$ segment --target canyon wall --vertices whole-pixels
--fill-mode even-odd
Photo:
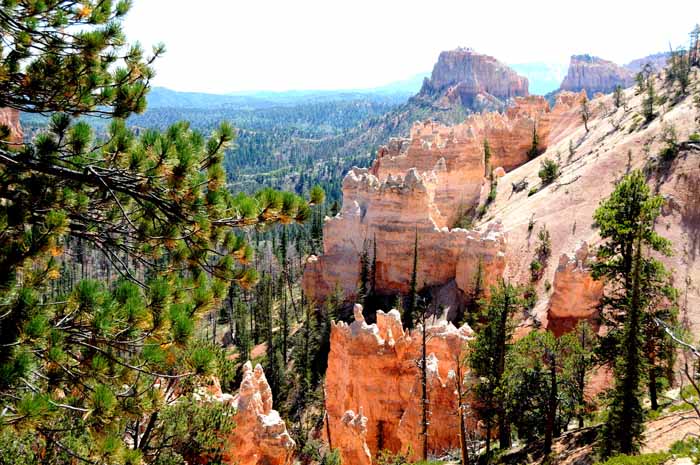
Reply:
[[[361,305],[355,305],[354,312],[355,320],[350,324],[334,323],[331,332],[331,349],[326,377],[325,393],[331,446],[340,449],[344,463],[367,465],[372,463],[372,458],[382,449],[407,453],[415,460],[421,457],[421,393],[419,368],[421,341],[421,327],[409,332],[403,330],[398,311],[377,312],[377,323],[370,325],[364,322]],[[428,335],[426,364],[428,379],[429,407],[429,452],[436,454],[459,447],[456,383],[456,364],[474,333],[467,325],[457,328],[443,319],[432,320],[425,326]],[[477,427],[473,422],[468,428]]]
[[[591,274],[590,264],[595,260],[595,256],[591,254],[587,242],[582,242],[573,254],[565,253],[561,255],[554,277],[552,294],[550,298],[547,316],[547,329],[551,331],[558,336],[572,330],[578,322],[583,320],[591,323],[595,329],[598,325],[596,319],[598,315],[598,305],[603,294],[604,282],[594,280]]]
[[[454,50],[442,52],[439,57],[433,69],[430,79],[426,78],[420,92],[411,100],[418,102],[429,102],[437,108],[461,107],[473,111],[502,109],[509,100],[517,96],[528,96],[528,79],[519,75],[511,68],[490,56],[477,53],[467,48],[459,48]]]
[[[563,93],[553,110],[542,97],[517,98],[505,114],[492,113],[471,116],[462,124],[450,127],[431,122],[415,123],[408,139],[392,139],[387,146],[380,148],[371,169],[352,169],[343,180],[343,207],[338,216],[325,220],[323,256],[309,258],[303,280],[303,286],[307,296],[319,303],[324,301],[338,286],[348,300],[355,296],[360,272],[360,257],[364,249],[371,253],[373,240],[377,243],[376,291],[388,295],[408,292],[411,277],[414,242],[417,236],[419,263],[417,273],[418,286],[439,286],[454,281],[461,292],[467,292],[481,261],[487,285],[493,283],[505,266],[505,238],[496,223],[480,231],[451,228],[462,214],[476,208],[490,188],[486,175],[488,170],[484,154],[484,141],[488,140],[491,152],[488,168],[500,168],[499,175],[528,161],[527,151],[532,147],[533,130],[537,129],[541,151],[568,125],[579,118],[577,94]]]
[[[572,55],[567,74],[560,87],[560,90],[572,91],[577,92],[585,90],[590,98],[597,93],[611,93],[618,85],[623,88],[627,87],[633,83],[634,79],[633,73],[627,69],[612,62],[601,58],[588,55]]]
[[[8,142],[15,144],[21,144],[23,140],[23,132],[20,123],[20,111],[12,108],[0,108],[0,126],[4,125],[8,127],[10,131]]]

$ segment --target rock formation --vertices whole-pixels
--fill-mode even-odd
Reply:
[[[398,311],[377,312],[377,324],[368,325],[362,316],[362,306],[356,305],[354,311],[355,321],[349,325],[341,322],[332,325],[331,342],[325,389],[331,445],[340,449],[345,464],[368,465],[380,449],[387,449],[394,452],[412,452],[412,459],[420,458],[422,440],[420,435],[421,419],[419,372],[417,363],[420,359],[420,328],[408,333],[402,328]],[[459,447],[455,370],[456,363],[473,334],[467,324],[459,329],[441,318],[428,323],[427,363],[430,418],[429,435],[429,448],[432,454]],[[364,448],[366,444],[370,453],[369,458]]]
[[[520,76],[512,69],[490,56],[477,53],[470,49],[464,48],[459,48],[454,50],[442,52],[434,68],[430,79],[426,78],[419,94],[414,98],[418,101],[429,101],[439,107],[446,108],[457,105],[469,110],[478,111],[485,109],[502,109],[508,100],[517,96],[528,96],[528,82],[527,78]]]
[[[21,127],[19,118],[20,114],[18,110],[11,108],[0,108],[0,126],[6,126],[10,129],[10,134],[8,141],[13,144],[20,144],[23,140],[23,132]]]
[[[231,446],[230,450],[225,452],[224,457],[226,463],[241,465],[286,465],[291,464],[295,443],[288,433],[284,422],[277,411],[272,409],[272,394],[262,368],[259,364],[254,369],[250,361],[244,365],[242,382],[238,394],[234,396],[222,393],[220,388],[212,390],[215,399],[222,402],[231,403],[236,409],[235,426],[227,443]]]
[[[631,61],[624,66],[627,70],[631,72],[633,76],[642,70],[647,64],[651,66],[652,71],[656,72],[666,67],[668,59],[670,58],[670,52],[661,52],[637,59]]]
[[[408,139],[392,139],[387,146],[380,148],[371,169],[353,169],[343,180],[344,203],[340,215],[326,220],[324,227],[324,254],[319,257],[312,257],[307,264],[303,284],[307,296],[321,303],[339,286],[346,298],[353,298],[358,287],[361,251],[372,249],[371,242],[377,241],[376,289],[379,293],[389,295],[409,291],[414,241],[418,235],[418,284],[428,286],[440,286],[455,280],[460,291],[467,293],[481,261],[487,285],[493,283],[504,267],[505,239],[496,223],[480,232],[451,228],[459,216],[476,207],[489,186],[486,181],[487,163],[484,157],[484,140],[488,140],[491,151],[489,166],[510,170],[526,162],[533,137],[533,129],[537,129],[542,151],[550,143],[550,133],[560,134],[560,127],[580,119],[575,94],[563,93],[553,111],[542,97],[515,98],[515,105],[504,114],[493,113],[471,116],[462,124],[452,127],[430,122],[415,124]]]
[[[561,85],[559,90],[564,90],[578,92],[584,89],[590,98],[597,93],[610,93],[619,85],[624,88],[632,84],[633,80],[633,74],[628,70],[612,62],[596,57],[588,55],[573,55],[571,58],[568,72]]]
[[[547,329],[551,331],[556,335],[560,335],[574,328],[579,321],[586,320],[596,326],[595,318],[598,314],[597,306],[603,294],[603,282],[592,279],[590,265],[595,257],[590,254],[588,244],[584,242],[578,246],[574,254],[562,254],[554,276],[553,293],[550,299],[547,318]]]

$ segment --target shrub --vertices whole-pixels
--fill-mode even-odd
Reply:
[[[321,465],[342,465],[342,462],[339,450],[334,448],[333,450],[325,453],[321,462]]]
[[[700,462],[700,438],[689,438],[682,441],[678,441],[674,443],[671,447],[669,451],[670,453],[680,457],[690,457],[694,463]]]
[[[670,161],[675,158],[679,151],[679,147],[677,138],[677,134],[674,126],[670,125],[664,125],[662,129],[662,140],[664,141],[665,145],[660,153],[661,157],[664,161]]]
[[[531,263],[530,266],[530,270],[532,277],[532,281],[536,281],[540,279],[543,268],[542,264],[538,259],[534,259]]]
[[[559,175],[559,165],[554,161],[550,159],[546,159],[542,161],[540,170],[538,174],[542,181],[543,185],[547,185],[553,182]]]
[[[604,462],[597,463],[596,465],[663,465],[670,457],[670,453],[652,453],[650,454],[645,454],[633,456],[625,455],[619,455],[611,458]]]
[[[700,142],[700,133],[694,133],[689,136],[689,140],[692,142]]]
[[[539,188],[535,186],[531,188],[528,193],[528,196],[531,196],[535,194],[539,191]]]

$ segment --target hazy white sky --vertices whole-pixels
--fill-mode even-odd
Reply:
[[[667,50],[669,43],[686,44],[689,30],[700,18],[700,0],[673,0],[653,1],[654,8],[646,6],[653,0],[518,0],[403,0],[136,0],[126,22],[128,39],[148,46],[162,40],[169,52],[155,64],[158,75],[153,84],[179,90],[223,93],[244,90],[331,89],[373,87],[431,70],[440,51],[465,45],[509,63],[535,62],[566,63],[572,53],[588,53],[622,63],[654,52]]]

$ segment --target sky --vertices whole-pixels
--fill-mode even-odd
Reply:
[[[155,63],[157,75],[152,84],[182,91],[221,93],[256,90],[351,89],[375,87],[431,70],[440,52],[462,46],[469,47],[508,63],[546,62],[556,64],[567,63],[571,54],[588,53],[621,63],[685,43],[695,22],[700,22],[700,3],[696,0],[656,0],[654,9],[646,6],[652,0],[509,1],[497,0],[209,0],[135,0],[124,25],[128,39],[148,47],[161,41],[166,44],[167,53]]]

